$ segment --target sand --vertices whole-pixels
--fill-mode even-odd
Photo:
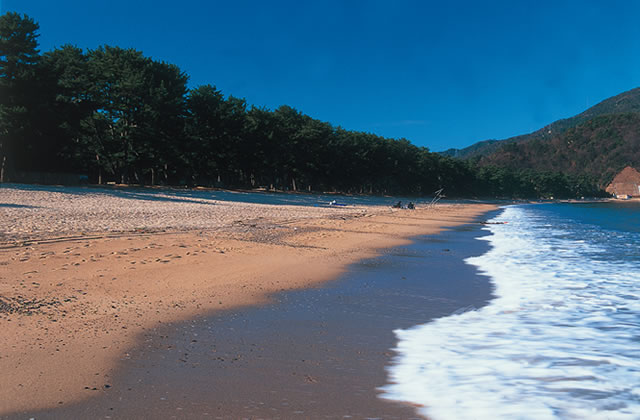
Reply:
[[[240,306],[263,304],[276,292],[314,286],[338,277],[348,264],[373,256],[383,248],[404,244],[413,236],[438,233],[442,229],[464,223],[495,207],[490,205],[441,204],[434,208],[419,208],[414,211],[375,207],[326,208],[264,205],[180,197],[160,192],[134,193],[82,189],[0,188],[0,329],[0,415],[30,410],[47,409],[91,398],[91,391],[108,389],[121,361],[128,359],[130,349],[144,339],[144,334],[160,326]]]

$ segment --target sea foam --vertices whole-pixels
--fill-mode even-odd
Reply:
[[[397,330],[397,354],[389,371],[390,384],[382,388],[382,398],[413,403],[421,407],[420,413],[434,419],[640,419],[640,300],[637,293],[640,270],[640,259],[616,260],[602,243],[607,236],[595,226],[573,226],[569,223],[550,223],[548,215],[537,214],[535,205],[507,207],[494,221],[509,223],[487,225],[491,234],[480,239],[489,241],[491,248],[486,254],[465,260],[493,281],[495,298],[482,309],[456,314],[405,330]],[[638,236],[628,237],[623,231],[618,238],[638,245]]]

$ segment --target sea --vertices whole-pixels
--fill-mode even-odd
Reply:
[[[476,239],[489,242],[489,250],[483,255],[468,258],[464,261],[490,280],[494,297],[482,308],[463,311],[420,325],[394,331],[397,338],[396,357],[388,370],[389,384],[382,388],[382,398],[413,403],[422,414],[434,420],[457,419],[640,419],[640,202],[514,205],[503,208],[484,228],[486,235]]]

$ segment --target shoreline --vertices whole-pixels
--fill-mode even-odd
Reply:
[[[486,252],[488,244],[475,238],[485,234],[480,224],[473,223],[449,228],[437,235],[416,237],[410,244],[383,250],[375,257],[353,263],[338,279],[310,288],[275,293],[269,304],[236,309],[166,325],[147,333],[122,364],[110,389],[94,393],[94,398],[54,410],[24,413],[37,418],[141,418],[145,417],[164,418],[322,418],[377,418],[400,419],[420,418],[415,404],[390,400],[381,395],[388,384],[388,370],[394,358],[395,330],[422,324],[469,306],[482,307],[492,298],[490,281],[463,262],[466,257]]]
[[[98,392],[107,392],[119,367],[146,332],[167,324],[215,314],[235,308],[267,304],[276,292],[314,287],[338,277],[350,263],[375,256],[383,249],[408,243],[409,238],[438,232],[448,227],[463,224],[494,208],[490,205],[441,205],[431,210],[419,209],[414,212],[376,208],[352,208],[347,212],[314,213],[310,218],[308,207],[301,212],[294,206],[266,206],[232,203],[245,211],[278,211],[286,213],[243,224],[215,226],[188,232],[141,233],[120,236],[17,246],[0,250],[0,312],[0,325],[6,331],[0,341],[0,415],[60,407],[91,398]]]

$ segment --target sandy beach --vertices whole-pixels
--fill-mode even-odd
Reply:
[[[47,188],[13,186],[0,189],[0,328],[0,415],[59,407],[95,397],[95,393],[108,391],[123,360],[129,359],[131,350],[144,339],[145,335],[165,325],[244,306],[266,304],[274,293],[315,286],[336,278],[351,263],[374,256],[383,249],[408,243],[411,237],[435,234],[447,228],[467,223],[496,207],[484,204],[446,204],[409,211],[380,206],[354,206],[333,208],[221,201],[154,191]]]

